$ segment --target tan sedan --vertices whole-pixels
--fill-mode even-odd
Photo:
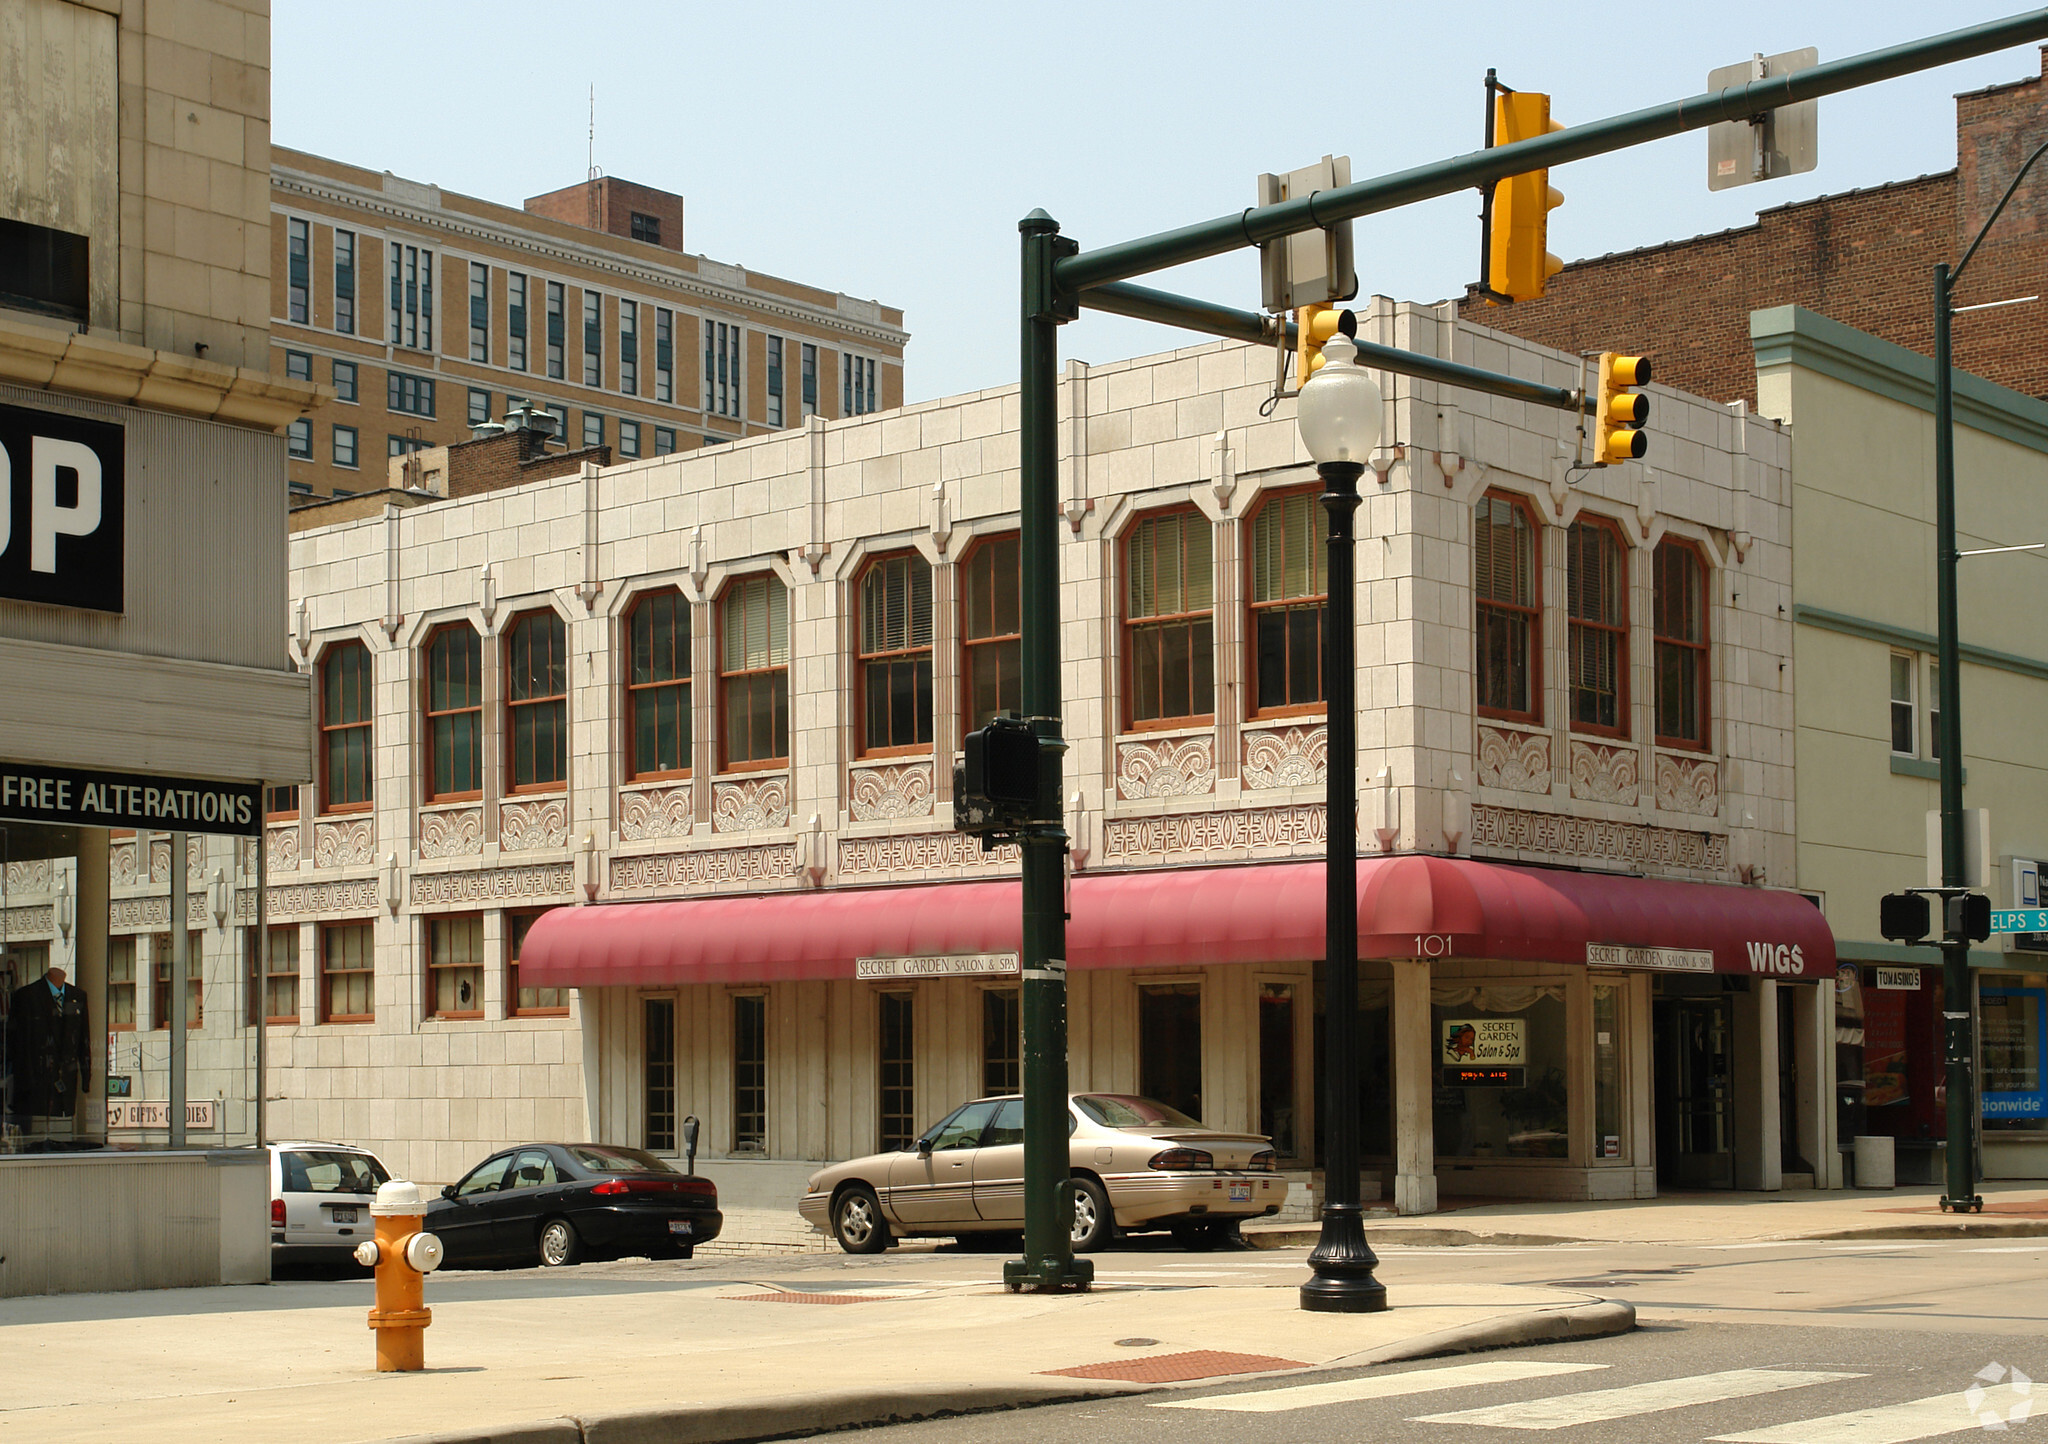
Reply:
[[[1169,1229],[1190,1245],[1221,1241],[1244,1219],[1278,1213],[1288,1190],[1266,1136],[1215,1131],[1157,1101],[1132,1095],[1076,1094],[1069,1099],[1074,1247],[1081,1252],[1105,1245],[1119,1230]],[[977,1099],[952,1112],[908,1148],[863,1157],[824,1169],[810,1178],[799,1211],[814,1227],[832,1233],[847,1253],[878,1253],[896,1238],[1021,1231],[1023,1224],[1023,1105],[1020,1097]]]

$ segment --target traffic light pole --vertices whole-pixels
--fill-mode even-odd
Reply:
[[[1021,943],[1024,1131],[1024,1254],[1004,1265],[1004,1283],[1013,1293],[1085,1290],[1092,1281],[1092,1262],[1074,1257],[1067,1115],[1068,1105],[1065,945],[1065,863],[1068,840],[1063,826],[1062,785],[1064,751],[1059,653],[1059,600],[1057,436],[1058,326],[1063,318],[1054,287],[1053,264],[1061,247],[1057,222],[1040,209],[1019,222],[1022,239],[1022,340],[1020,398],[1021,705],[1039,743],[1039,796],[1032,822],[1020,830],[1023,906]]]

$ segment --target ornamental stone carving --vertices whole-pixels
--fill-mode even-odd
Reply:
[[[342,913],[363,916],[382,909],[378,881],[372,877],[342,880],[310,882],[268,889],[266,911],[269,917],[278,920],[322,914]]]
[[[18,940],[25,936],[38,937],[48,936],[53,930],[53,909],[47,905],[33,905],[8,908],[3,911],[8,937]]]
[[[610,885],[614,893],[792,880],[796,867],[796,847],[792,842],[772,845],[611,858]]]
[[[1215,788],[1216,774],[1213,733],[1196,736],[1118,742],[1116,749],[1117,768],[1116,783],[1118,796],[1123,799],[1156,799],[1212,793]]]
[[[375,827],[373,818],[367,816],[335,821],[316,821],[314,831],[314,865],[322,868],[372,864],[375,860]]]
[[[693,826],[693,795],[691,782],[683,781],[675,784],[622,791],[620,795],[620,837],[626,842],[688,836]]]
[[[1480,725],[1477,729],[1476,778],[1480,786],[1536,794],[1549,794],[1552,785],[1551,734]]]
[[[1704,758],[1673,756],[1660,753],[1656,759],[1654,782],[1655,804],[1661,810],[1710,817],[1719,816],[1718,763]]]
[[[424,860],[481,855],[483,843],[483,812],[480,805],[468,805],[450,808],[422,809],[419,815],[419,854]]]
[[[149,851],[149,881],[153,883],[160,882],[168,882],[170,850],[168,837],[161,836],[151,839]]]
[[[927,760],[904,763],[851,768],[849,780],[852,817],[858,822],[872,822],[930,816],[934,805],[933,764]]]
[[[171,914],[169,897],[164,894],[111,900],[109,908],[109,927],[117,932],[168,928]],[[188,929],[202,928],[210,924],[205,891],[187,892],[186,925]]]
[[[568,839],[568,810],[566,796],[554,795],[542,797],[503,801],[499,808],[499,842],[502,852],[530,851],[565,847]]]
[[[9,891],[26,892],[49,892],[54,886],[53,862],[47,858],[9,862],[6,868],[6,882]]]
[[[573,866],[563,862],[479,870],[465,869],[441,872],[412,872],[410,893],[413,906],[424,907],[565,896],[574,891]]]
[[[1314,724],[1243,733],[1241,781],[1246,790],[1323,785],[1327,774],[1327,726]]]
[[[1016,863],[1021,853],[1015,845],[1005,844],[990,852],[983,851],[977,838],[953,831],[861,838],[840,838],[837,845],[837,873],[842,877],[890,874],[944,868],[997,866]]]
[[[1588,743],[1573,739],[1570,743],[1570,789],[1572,798],[1623,806],[1636,806],[1640,800],[1638,751],[1626,745],[1610,746]]]
[[[1471,843],[1475,854],[1483,851],[1543,854],[1554,857],[1584,858],[1652,867],[1681,868],[1694,871],[1722,871],[1728,866],[1728,841],[1723,835],[1481,805],[1472,808]]]
[[[734,833],[782,828],[787,825],[790,814],[789,781],[786,776],[778,776],[714,783],[712,805],[713,829],[719,833]]]
[[[300,864],[301,850],[301,832],[297,821],[265,829],[266,869],[273,873],[297,870]],[[132,868],[132,848],[130,854]]]
[[[112,844],[109,850],[110,885],[114,887],[135,886],[138,880],[137,844],[133,839]]]
[[[1110,819],[1105,828],[1105,855],[1111,859],[1136,862],[1155,861],[1173,854],[1196,853],[1228,848],[1280,848],[1298,845],[1321,845],[1326,835],[1324,809],[1317,804],[1296,807],[1234,810],[1149,817]]]

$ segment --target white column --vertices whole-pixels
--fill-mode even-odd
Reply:
[[[1437,1208],[1437,1181],[1434,1174],[1433,1099],[1434,1051],[1430,1004],[1430,965],[1426,959],[1391,960],[1393,979],[1391,1019],[1395,1105],[1395,1161],[1394,1202],[1396,1213],[1403,1215],[1432,1214]]]

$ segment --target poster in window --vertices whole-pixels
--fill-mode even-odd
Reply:
[[[1867,991],[1864,995],[1864,1053],[1865,1103],[1870,1108],[1909,1103],[1906,1038],[1907,994],[1894,991]]]
[[[1526,1022],[1523,1018],[1453,1018],[1441,1020],[1441,1062],[1446,1065],[1461,1064],[1515,1066],[1527,1063]]]
[[[2042,1049],[2048,1030],[2048,988],[1983,988],[1981,992],[1981,1043],[1983,1066],[1982,1116],[1987,1120],[2048,1118],[2048,1078],[2044,1078]]]

